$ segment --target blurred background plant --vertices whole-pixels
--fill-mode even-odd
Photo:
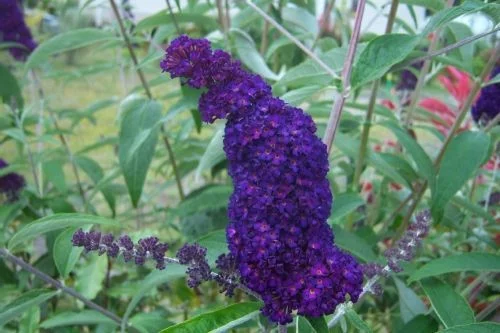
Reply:
[[[206,38],[241,61],[244,67],[266,79],[276,96],[305,110],[316,122],[319,136],[324,137],[334,103],[345,97],[338,129],[331,150],[329,180],[335,196],[330,220],[338,246],[356,256],[360,262],[385,265],[384,252],[398,243],[418,211],[431,209],[432,225],[412,261],[401,263],[402,270],[379,282],[378,297],[369,293],[358,302],[342,307],[342,317],[337,313],[319,319],[296,316],[288,332],[493,332],[498,330],[498,285],[500,232],[498,222],[498,102],[491,102],[492,115],[475,122],[470,113],[486,88],[499,89],[499,77],[490,73],[497,66],[500,6],[492,1],[325,1],[116,1],[125,26],[122,31],[108,1],[44,1],[23,1],[25,19],[39,45],[24,61],[17,61],[6,51],[14,45],[0,33],[0,156],[6,163],[0,164],[0,294],[0,332],[149,332],[204,331],[269,332],[279,329],[259,313],[256,299],[237,288],[233,299],[223,296],[214,280],[191,290],[186,284],[185,267],[170,262],[161,272],[148,263],[138,268],[107,256],[82,255],[82,249],[70,246],[73,233],[80,228],[130,235],[134,242],[152,235],[169,244],[169,258],[186,242],[196,242],[207,248],[208,263],[214,268],[216,258],[226,251],[227,200],[233,191],[222,146],[224,124],[204,125],[197,110],[200,93],[161,72],[159,64],[167,44],[181,33]],[[340,79],[353,29],[357,5],[365,7],[350,81]],[[2,189],[20,176],[25,179],[14,197]],[[62,287],[72,289],[92,304],[71,295]]]

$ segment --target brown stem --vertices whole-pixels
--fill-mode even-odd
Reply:
[[[350,92],[350,78],[360,33],[362,20],[366,3],[366,0],[360,0],[357,7],[353,31],[350,42],[342,73],[342,80],[343,86],[341,94],[337,96],[333,105],[323,140],[327,147],[327,153],[330,153],[345,101]]]
[[[149,99],[153,99],[152,93],[146,80],[144,74],[142,70],[138,65],[138,60],[127,33],[124,26],[123,21],[120,14],[116,4],[114,0],[109,0],[115,16],[118,22],[120,28],[121,34],[127,46],[128,50],[133,62],[135,69],[140,79],[142,85]],[[185,198],[180,176],[175,159],[175,157],[169,141],[167,135],[164,125],[162,124],[160,128],[164,143],[166,147],[170,160],[173,170],[179,193],[180,199],[182,200]]]
[[[41,280],[49,284],[55,288],[79,300],[88,307],[95,310],[119,324],[121,324],[121,318],[115,314],[95,303],[85,297],[73,289],[65,286],[59,281],[54,279],[45,273],[39,270],[23,260],[13,255],[7,250],[3,248],[0,248],[0,255],[10,262],[21,267],[21,268],[37,277]],[[134,332],[139,332],[138,330],[132,327],[128,327]]]
[[[168,8],[171,18],[177,33],[179,35],[181,34],[179,24],[178,26],[177,18],[176,18],[171,5],[170,0],[166,0],[166,4]]]

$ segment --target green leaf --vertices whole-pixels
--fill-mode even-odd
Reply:
[[[305,9],[297,6],[287,6],[282,9],[281,15],[283,20],[290,23],[294,28],[298,27],[302,29],[309,34],[309,38],[315,38],[318,34],[318,24],[315,16]]]
[[[292,105],[298,106],[301,103],[306,100],[310,99],[313,95],[321,90],[321,86],[317,85],[308,85],[310,86],[305,86],[300,88],[291,90],[282,95],[281,98],[286,102]]]
[[[70,228],[60,233],[54,242],[53,250],[52,252],[55,265],[60,274],[63,279],[66,279],[75,266],[82,252],[83,252],[83,248],[73,246],[71,241],[74,233],[79,228]],[[86,225],[81,228],[85,231],[89,231],[91,227],[90,225]]]
[[[272,71],[267,65],[265,61],[257,50],[254,42],[252,38],[245,32],[241,30],[237,29],[232,29],[231,32],[234,39],[235,46],[238,56],[245,65],[254,72],[262,76],[267,79],[273,80],[275,81],[279,79],[279,76]]]
[[[35,290],[31,290],[23,294],[19,297],[2,308],[0,310],[0,327],[1,327],[11,320],[20,318],[21,314],[28,310],[32,307],[40,304],[55,296],[59,292],[45,289],[37,289]]]
[[[198,182],[201,178],[202,171],[213,168],[217,164],[225,159],[225,153],[223,149],[224,128],[219,128],[214,134],[201,158],[195,172],[195,178]]]
[[[405,324],[411,320],[418,315],[427,313],[427,308],[420,298],[417,296],[413,290],[405,285],[402,281],[395,277],[394,276],[394,280],[399,294],[401,318]]]
[[[439,325],[437,321],[433,319],[430,315],[418,315],[411,320],[407,323],[400,329],[399,329],[397,333],[408,333],[412,332],[425,333],[435,333],[438,329]]]
[[[129,322],[133,327],[139,329],[143,333],[156,333],[167,327],[174,325],[174,323],[166,319],[164,314],[157,312],[151,312],[147,313],[139,313],[132,317]]]
[[[2,101],[6,104],[11,105],[11,102],[15,102],[17,107],[22,110],[24,106],[24,101],[22,96],[22,92],[19,85],[17,80],[11,73],[8,68],[1,64],[0,65],[0,105]]]
[[[419,145],[417,141],[408,134],[408,132],[395,123],[391,122],[385,122],[381,124],[381,125],[391,130],[397,138],[399,143],[401,143],[408,152],[414,162],[414,164],[419,175],[426,179],[429,183],[432,189],[435,179],[435,173],[432,161],[423,148]]]
[[[444,209],[449,200],[454,196],[481,165],[487,157],[490,141],[488,135],[483,132],[474,132],[468,131],[459,134],[451,141],[443,157],[436,179],[435,190],[432,197],[431,211],[435,220],[439,221],[443,215]]]
[[[27,242],[40,235],[53,231],[64,229],[70,227],[81,227],[89,224],[112,225],[117,225],[117,222],[113,220],[98,216],[83,214],[71,213],[69,214],[57,214],[45,217],[42,218],[30,223],[13,235],[9,242],[8,247],[11,251],[23,243]]]
[[[500,329],[500,324],[492,322],[480,322],[482,323],[477,323],[457,326],[446,329],[438,332],[439,333],[498,333]]]
[[[206,235],[199,239],[195,242],[207,248],[207,258],[208,262],[212,265],[214,264],[216,259],[222,254],[228,252],[226,237],[226,233],[225,230],[217,230]]]
[[[79,155],[74,156],[74,161],[77,166],[84,171],[86,175],[90,178],[95,185],[98,185],[104,177],[104,172],[99,164],[95,161],[85,156]],[[115,195],[112,188],[111,184],[107,184],[100,187],[100,192],[102,193],[112,212],[113,216],[115,216],[116,210],[116,204]]]
[[[457,195],[451,199],[451,203],[472,213],[485,219],[489,221],[492,225],[496,223],[496,222],[493,216],[481,206],[472,202],[467,198]]]
[[[341,248],[353,254],[359,258],[366,262],[372,262],[378,260],[370,245],[363,239],[355,234],[345,230],[339,225],[334,224],[332,227],[335,237],[335,243]]]
[[[369,82],[377,79],[383,76],[394,65],[402,61],[411,53],[420,40],[419,36],[402,34],[389,34],[376,37],[370,41],[361,54],[353,69],[351,79],[351,84],[353,88],[357,88]]]
[[[67,188],[64,171],[64,161],[56,159],[44,161],[42,165],[43,167],[43,171],[44,177],[54,185],[57,189],[59,191],[63,193],[66,192]]]
[[[46,62],[50,56],[63,52],[91,45],[96,43],[105,41],[116,40],[116,37],[111,32],[95,28],[86,28],[82,29],[72,30],[57,35],[39,45],[29,56],[25,64],[25,71],[38,66]]]
[[[108,257],[106,256],[101,256],[93,255],[89,257],[89,261],[85,267],[79,269],[77,272],[78,279],[76,279],[75,289],[81,294],[85,297],[91,300],[96,298],[97,294],[101,291],[104,280],[106,276]]]
[[[348,215],[364,204],[364,200],[360,196],[359,194],[355,193],[342,193],[338,195],[335,195],[331,211],[331,214],[329,220],[331,225],[335,221],[337,221]]]
[[[185,275],[185,267],[180,265],[174,264],[168,264],[165,270],[157,270],[152,272],[143,279],[140,286],[139,290],[134,295],[130,302],[127,306],[125,313],[122,319],[126,323],[135,308],[139,303],[144,296],[154,288],[158,286],[174,280]]]
[[[183,216],[191,215],[196,212],[218,209],[219,208],[223,208],[227,206],[229,198],[234,189],[230,186],[224,185],[209,185],[191,194],[182,201],[175,210],[178,215]]]
[[[325,316],[318,317],[314,317],[306,316],[305,318],[309,323],[316,333],[328,333],[328,328],[327,323],[324,317]]]
[[[143,188],[147,173],[153,157],[158,139],[158,126],[161,115],[161,106],[158,102],[138,97],[134,95],[123,101],[120,107],[121,117],[121,122],[119,138],[119,156],[120,164],[133,206],[137,207]],[[144,132],[149,133],[138,146],[136,143]],[[130,153],[135,144],[137,146],[134,152]]]
[[[194,23],[198,26],[200,26],[208,30],[217,29],[218,25],[217,21],[211,17],[204,15],[193,13],[184,12],[182,13],[174,13],[174,16],[177,22],[182,23]],[[154,28],[160,25],[171,24],[172,22],[173,24],[171,14],[167,12],[169,11],[163,10],[155,14],[147,17],[138,22],[137,26],[135,28],[136,31],[140,31]]]
[[[401,0],[400,3],[410,5],[420,6],[426,8],[436,11],[442,10],[444,7],[444,3],[440,1],[432,0]]]
[[[447,328],[459,325],[471,324],[475,322],[475,318],[474,313],[463,296],[456,292],[451,286],[436,278],[429,278],[421,280],[421,284],[424,290],[431,302],[433,308],[441,321]]]
[[[72,311],[61,312],[49,318],[41,323],[40,326],[41,328],[48,329],[56,327],[68,326],[85,325],[93,325],[102,324],[113,325],[117,325],[117,323],[100,313],[94,310],[83,310],[79,312],[70,312]]]
[[[359,332],[364,332],[371,333],[372,331],[365,321],[358,315],[354,309],[350,308],[346,311],[346,316],[353,326],[356,327]]]
[[[408,280],[409,283],[415,281],[428,277],[437,276],[446,273],[468,271],[487,271],[496,272],[500,271],[500,255],[476,252],[469,253],[460,253],[462,254],[448,256],[432,260],[413,273]]]
[[[200,315],[178,324],[162,330],[161,333],[187,333],[196,332],[219,333],[226,331],[243,323],[254,318],[257,315],[262,304],[257,302],[244,302],[235,304],[209,312]]]
[[[28,333],[38,333],[38,324],[40,320],[40,308],[37,306],[33,306],[25,312],[22,317],[19,324],[19,332]]]

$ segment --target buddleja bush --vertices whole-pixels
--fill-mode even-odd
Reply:
[[[165,10],[137,21],[132,8],[108,1],[115,19],[101,27],[76,28],[56,34],[57,29],[30,30],[26,22],[49,5],[52,12],[84,14],[99,4],[88,0],[79,8],[72,2],[45,3],[28,9],[16,0],[0,0],[0,83],[1,108],[0,201],[0,331],[5,332],[402,332],[492,332],[500,330],[497,320],[498,224],[497,143],[500,102],[498,26],[500,5],[485,1],[390,1],[385,32],[378,37],[361,29],[365,8],[377,5],[361,0],[351,6],[327,0],[317,16],[315,1],[165,2]],[[486,21],[487,30],[476,35],[458,19],[468,16]],[[398,18],[404,8],[412,15],[413,23]],[[427,20],[416,19],[426,9]]]

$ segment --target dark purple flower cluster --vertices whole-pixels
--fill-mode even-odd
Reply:
[[[218,275],[214,278],[221,287],[221,293],[225,293],[227,296],[231,297],[234,295],[234,291],[237,286],[237,283],[240,279],[240,275],[237,269],[237,264],[234,256],[230,253],[220,255],[216,261],[216,266],[219,271]]]
[[[280,99],[273,97],[269,85],[260,77],[247,72],[225,52],[220,50],[212,51],[207,40],[180,36],[171,43],[161,64],[162,69],[170,73],[172,77],[180,77],[193,88],[207,88],[198,102],[202,120],[208,122],[227,117],[224,141],[224,147],[229,163],[229,173],[233,179],[234,189],[228,208],[230,223],[227,228],[227,238],[231,254],[238,267],[242,283],[261,296],[265,304],[262,312],[274,321],[283,324],[292,321],[291,313],[296,310],[300,315],[319,316],[333,312],[338,304],[345,301],[348,293],[354,303],[360,294],[363,277],[361,267],[352,256],[343,252],[334,245],[333,233],[326,221],[330,213],[332,196],[326,175],[329,168],[326,147],[315,134],[316,128],[313,120],[300,109],[288,105]]]
[[[192,288],[199,286],[202,282],[207,281],[211,279],[211,270],[209,265],[206,259],[207,249],[197,244],[186,244],[177,251],[176,256],[180,264],[189,266],[186,272],[188,276],[188,285]]]
[[[10,48],[10,52],[15,59],[20,60],[25,60],[26,56],[34,50],[37,45],[32,36],[31,33],[24,20],[23,13],[20,2],[17,0],[0,0],[0,41],[17,43],[21,45],[21,47],[14,47]]]
[[[397,91],[402,91],[404,90],[409,91],[413,91],[415,88],[417,84],[418,78],[414,73],[415,69],[416,71],[420,71],[423,66],[423,61],[414,64],[410,67],[414,70],[406,69],[402,70],[400,74],[400,78],[396,88]]]
[[[115,259],[121,253],[125,262],[133,261],[138,265],[142,266],[149,259],[155,260],[157,269],[164,269],[166,264],[165,257],[165,253],[168,249],[168,244],[159,242],[158,237],[149,237],[141,239],[135,245],[129,236],[125,235],[116,240],[112,234],[102,234],[97,231],[92,231],[86,232],[79,228],[74,234],[72,238],[72,245],[84,248],[85,252],[98,251],[98,255],[106,254]]]
[[[387,259],[389,268],[394,272],[398,272],[403,271],[399,263],[402,261],[411,261],[415,255],[418,248],[421,245],[422,241],[427,235],[429,231],[431,218],[429,211],[424,211],[416,216],[415,221],[410,225],[408,229],[403,235],[401,239],[396,242],[395,246],[385,251],[384,255]]]
[[[474,120],[478,123],[486,124],[490,121],[494,119],[500,112],[500,82],[493,84],[489,85],[481,89],[479,97],[475,103],[472,108],[472,116]],[[496,76],[500,74],[500,66],[496,66],[490,75],[490,79],[492,79]]]
[[[4,194],[9,202],[15,201],[19,198],[19,194],[25,185],[25,181],[24,177],[16,173],[12,172],[0,177],[0,194]],[[4,168],[8,167],[8,163],[2,159],[0,159],[0,170]]]

